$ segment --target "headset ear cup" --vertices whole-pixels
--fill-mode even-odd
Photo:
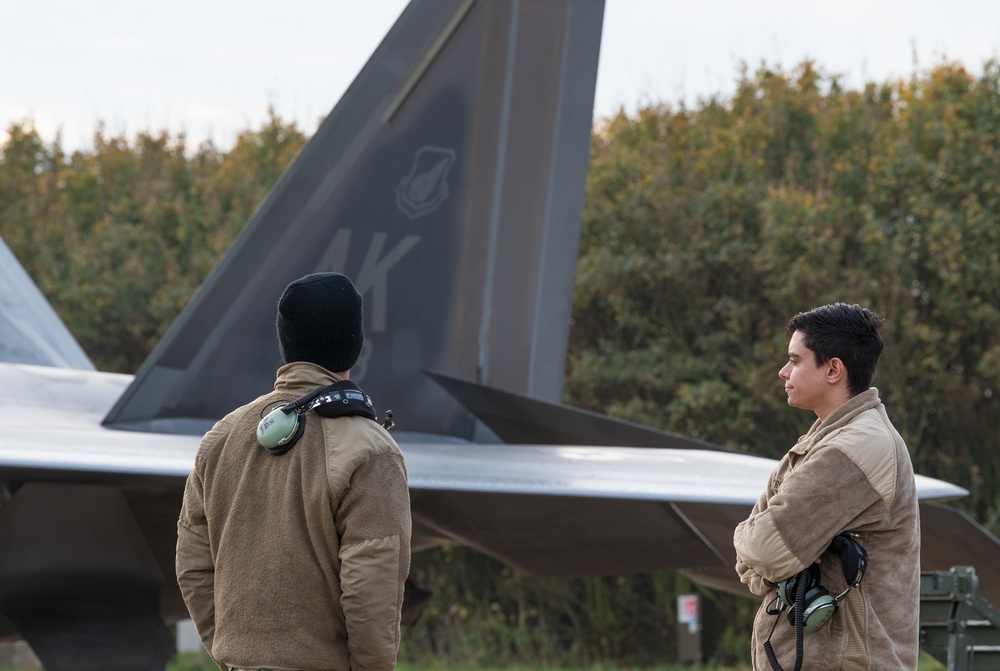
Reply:
[[[836,599],[830,595],[827,589],[820,585],[814,583],[805,594],[803,612],[803,630],[809,632],[813,632],[817,630],[831,617],[837,606]],[[794,605],[788,612],[787,617],[790,624],[794,626]]]
[[[815,632],[829,620],[837,608],[836,599],[828,593],[826,589],[820,586],[806,594],[806,604],[803,614],[803,629],[807,632]]]
[[[867,568],[867,553],[864,548],[846,533],[835,536],[829,548],[838,554],[841,560],[843,574],[846,582],[849,586],[859,584]]]
[[[284,454],[293,447],[304,431],[305,420],[304,415],[294,412],[287,413],[281,408],[277,408],[264,417],[259,423],[256,431],[258,441],[270,454],[277,455]]]
[[[277,456],[283,455],[294,447],[297,442],[303,435],[305,426],[305,415],[296,413],[296,420],[294,432],[287,437],[280,446],[273,448],[264,448],[271,454]]]
[[[798,584],[799,580],[803,579],[803,571],[808,575],[805,576],[806,584],[806,594],[811,593],[814,588],[819,587],[820,574],[817,565],[810,565],[808,568],[786,580],[780,582],[777,586],[777,593],[782,602],[788,607],[793,607],[798,588]]]

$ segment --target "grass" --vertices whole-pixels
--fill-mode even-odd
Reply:
[[[472,667],[468,668],[441,663],[430,666],[415,666],[403,664],[397,666],[397,671],[631,671],[628,669],[615,666],[600,666],[576,670],[552,669],[526,666],[497,668],[485,667]],[[180,653],[168,666],[166,671],[218,671],[218,667],[202,653]],[[728,667],[706,666],[676,665],[666,665],[653,668],[642,669],[642,671],[749,671],[749,667]]]
[[[397,667],[397,671],[638,671],[611,665],[572,670],[525,666],[496,668],[486,667],[465,668],[460,666],[450,666],[444,663],[440,663],[429,666],[417,666],[402,664]],[[217,671],[218,667],[203,653],[179,653],[168,666],[166,671]],[[697,666],[678,664],[645,668],[640,671],[749,671],[749,665],[745,667],[702,665]],[[922,650],[916,671],[944,671],[946,667]]]
[[[536,667],[508,667],[495,669],[487,667],[478,667],[469,669],[440,665],[418,667],[409,665],[397,665],[397,671],[639,671],[610,666],[593,667],[589,669],[569,670],[562,669],[558,670]],[[207,658],[196,653],[182,653],[168,666],[166,671],[218,671],[218,667]],[[678,664],[642,669],[641,671],[749,671],[749,667],[734,667],[700,666],[682,665]],[[946,667],[925,653],[921,653],[921,658],[916,671],[943,671]]]
[[[433,665],[421,666],[402,664],[397,667],[397,671],[639,671],[613,665],[601,666],[573,670],[526,666],[494,668],[485,666],[467,667],[459,665],[451,666],[445,663],[438,663]],[[166,671],[218,671],[218,668],[204,652],[186,652],[177,654],[168,665]],[[676,664],[644,668],[641,671],[748,671],[749,667],[744,667],[704,665],[698,666]],[[943,671],[946,667],[922,651],[917,671]],[[16,669],[7,669],[0,666],[0,671],[41,671],[22,666]]]

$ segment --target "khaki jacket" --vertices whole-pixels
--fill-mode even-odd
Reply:
[[[804,668],[812,670],[916,669],[918,650],[920,520],[913,470],[906,446],[888,418],[874,387],[848,400],[823,422],[817,421],[785,456],[770,477],[768,487],[755,504],[749,518],[737,526],[733,539],[738,557],[736,570],[753,593],[765,597],[755,619],[752,646],[754,670],[771,671],[763,646],[776,620],[766,612],[775,595],[774,584],[790,577],[820,558],[821,584],[835,597],[847,588],[838,555],[825,551],[833,537],[844,531],[856,532],[868,555],[868,569],[859,588],[848,594],[830,620],[816,632],[804,634]],[[784,611],[770,639],[780,665],[789,670],[795,661],[794,630]]]
[[[229,414],[202,438],[193,470],[187,481],[178,527],[176,567],[179,586],[204,644],[220,667],[353,671],[394,669],[399,645],[403,585],[409,569],[411,524],[406,471],[400,448],[380,425],[364,417],[323,418],[310,410],[302,438],[283,456],[270,455],[255,439],[258,420],[280,403],[293,400],[339,379],[319,366],[299,362],[280,367],[274,391]]]

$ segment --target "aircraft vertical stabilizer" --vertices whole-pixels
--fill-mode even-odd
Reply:
[[[0,362],[18,363],[95,371],[95,367],[2,239],[0,239]]]
[[[270,389],[279,360],[274,327],[275,304],[287,283],[311,271],[340,271],[352,277],[365,298],[366,344],[351,374],[382,409],[392,409],[401,430],[472,437],[473,418],[422,372],[428,369],[553,401],[560,396],[579,236],[604,3],[591,0],[413,0],[335,108],[271,192],[207,281],[140,369],[133,384],[105,419],[107,427],[197,433],[233,408]]]

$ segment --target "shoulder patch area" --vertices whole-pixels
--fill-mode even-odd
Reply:
[[[401,452],[389,433],[376,422],[361,416],[349,416],[336,418],[322,418],[328,473],[331,486],[335,489],[345,486],[352,472],[363,462],[370,458],[386,454],[396,455],[402,460]]]
[[[885,424],[877,409],[870,409],[859,414],[856,419],[832,434],[825,441],[830,448],[838,449],[862,470],[871,484],[887,504],[891,501],[895,493],[897,469],[897,453],[892,431]]]

